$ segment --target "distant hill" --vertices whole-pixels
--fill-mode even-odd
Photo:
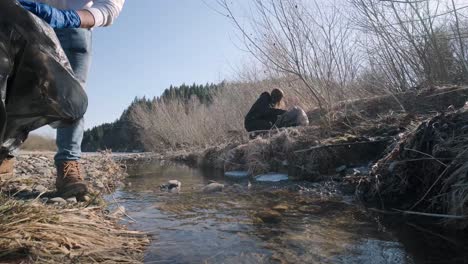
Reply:
[[[88,152],[92,152],[100,150],[110,149],[114,151],[121,152],[144,151],[145,147],[141,142],[138,137],[135,124],[132,122],[130,112],[137,106],[143,104],[150,104],[156,100],[162,100],[166,101],[175,100],[180,100],[187,103],[194,95],[202,104],[207,104],[211,103],[213,93],[224,85],[224,82],[220,84],[211,84],[199,85],[195,84],[189,85],[183,84],[177,87],[172,85],[164,91],[160,97],[156,97],[149,99],[145,97],[141,98],[136,97],[130,105],[124,111],[119,119],[111,123],[106,123],[85,131],[82,146],[82,150]]]

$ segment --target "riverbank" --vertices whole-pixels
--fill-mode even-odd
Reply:
[[[55,174],[53,163],[53,153],[41,152],[24,152],[17,155],[14,176],[0,180],[0,234],[0,262],[5,263],[31,263],[35,262],[48,263],[63,263],[67,262],[80,263],[98,262],[103,263],[142,263],[144,250],[149,241],[148,236],[141,232],[130,231],[124,226],[118,223],[125,214],[124,210],[116,205],[117,210],[113,212],[106,211],[109,204],[102,199],[103,195],[111,192],[116,188],[123,185],[122,181],[126,176],[124,161],[139,158],[139,154],[118,155],[121,162],[115,162],[115,157],[109,153],[93,154],[85,154],[81,162],[85,175],[85,179],[91,187],[93,195],[90,196],[88,201],[79,203],[73,198],[65,200],[55,196],[54,190]]]
[[[465,214],[467,209],[466,180],[462,170],[467,167],[464,160],[464,132],[467,126],[465,103],[468,99],[468,87],[445,87],[343,103],[335,108],[328,116],[335,116],[324,126],[315,110],[309,113],[312,126],[306,127],[274,130],[263,136],[249,141],[245,140],[221,145],[201,150],[172,152],[166,155],[167,159],[185,162],[195,166],[218,169],[225,171],[246,171],[252,176],[270,172],[284,172],[296,179],[315,181],[326,179],[341,182],[353,189],[366,204],[388,214],[416,215],[451,228],[466,229],[468,220]],[[444,127],[431,130],[426,128],[439,125]],[[408,155],[408,148],[414,148],[413,155]],[[442,131],[441,137],[433,137]],[[395,167],[402,170],[395,173]],[[435,168],[432,163],[440,164]],[[427,131],[432,137],[425,135]]]

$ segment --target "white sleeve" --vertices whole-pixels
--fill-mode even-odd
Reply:
[[[94,27],[103,27],[111,25],[120,13],[124,5],[125,0],[93,0],[93,6],[89,8],[85,8],[94,16],[95,22]]]

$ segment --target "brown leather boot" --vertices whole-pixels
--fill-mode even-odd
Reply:
[[[57,166],[57,173],[56,184],[57,192],[62,198],[66,198],[75,197],[80,200],[88,193],[88,188],[85,182],[81,173],[79,162],[75,161],[66,161],[60,162]]]
[[[11,159],[6,159],[0,162],[0,180],[4,180],[12,177],[13,176],[14,164],[14,158],[9,158]]]

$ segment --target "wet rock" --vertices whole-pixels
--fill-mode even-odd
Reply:
[[[66,202],[70,204],[76,204],[77,202],[77,201],[76,197],[73,197],[66,199]]]
[[[277,223],[281,222],[282,215],[278,212],[273,210],[264,210],[266,211],[261,211],[255,214],[256,217],[262,220],[262,222],[267,223]]]
[[[305,205],[303,206],[302,206],[297,209],[299,212],[313,214],[311,213],[316,213],[320,211],[321,209],[321,207],[316,205]]]
[[[353,176],[361,176],[362,174],[362,172],[358,169],[354,168],[356,169],[353,169],[353,174],[352,172]]]
[[[180,192],[181,188],[181,182],[177,180],[170,180],[165,184],[161,185],[160,188],[163,191],[167,191],[172,193],[176,193]]]
[[[272,209],[279,212],[283,212],[288,210],[290,208],[285,204],[279,204],[275,206]]]
[[[203,188],[202,191],[206,193],[220,192],[223,191],[224,187],[224,185],[223,184],[215,183],[211,183]]]
[[[67,203],[68,202],[64,199],[60,197],[56,197],[51,199],[48,201],[50,203],[62,205]]]

